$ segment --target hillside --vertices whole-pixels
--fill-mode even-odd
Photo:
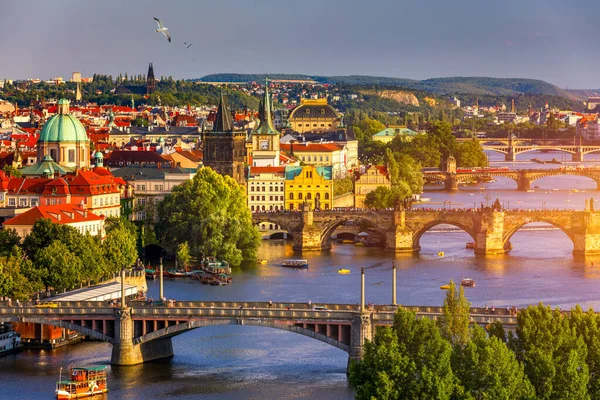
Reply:
[[[544,81],[532,79],[479,77],[454,77],[426,79],[422,81],[400,78],[355,75],[349,76],[313,76],[297,74],[233,74],[225,73],[208,75],[196,80],[204,82],[237,82],[260,81],[266,78],[285,80],[312,80],[322,83],[332,83],[354,85],[366,85],[393,86],[424,91],[442,95],[468,95],[483,96],[487,95],[514,96],[524,94],[558,96],[573,100],[580,100],[580,95],[563,89]]]

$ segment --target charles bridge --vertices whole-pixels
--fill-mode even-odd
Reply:
[[[562,168],[552,169],[531,169],[509,170],[486,170],[466,172],[459,172],[455,173],[443,172],[425,173],[424,176],[425,181],[431,183],[443,183],[446,190],[451,191],[458,190],[458,184],[493,177],[502,177],[511,179],[517,182],[518,190],[525,191],[531,189],[531,182],[545,177],[561,175],[570,175],[586,177],[594,180],[600,189],[600,169],[596,168]]]
[[[469,234],[473,240],[475,254],[502,254],[511,250],[510,238],[518,229],[529,223],[547,223],[563,231],[573,241],[573,255],[589,255],[600,254],[600,212],[593,210],[593,200],[586,200],[586,209],[578,211],[570,210],[506,210],[489,207],[474,209],[429,210],[425,209],[399,210],[340,210],[314,211],[306,204],[303,211],[291,212],[266,212],[253,214],[253,222],[257,224],[264,222],[276,224],[293,236],[293,249],[297,251],[319,251],[331,248],[331,234],[342,224],[347,221],[358,221],[368,226],[370,230],[377,232],[386,251],[399,253],[406,252],[415,252],[420,250],[419,240],[424,233],[437,225],[446,224],[460,228]]]

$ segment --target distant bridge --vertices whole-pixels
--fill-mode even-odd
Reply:
[[[129,307],[121,308],[110,307],[104,302],[74,302],[60,303],[57,308],[40,308],[33,306],[16,307],[0,306],[0,322],[14,322],[17,326],[27,324],[43,324],[70,329],[97,340],[105,341],[112,345],[111,365],[134,365],[149,361],[173,356],[172,337],[197,328],[219,325],[251,325],[289,331],[316,339],[349,353],[349,359],[361,359],[365,341],[372,340],[376,326],[392,324],[397,306],[378,305],[370,309],[358,309],[356,305],[344,304],[323,304],[326,310],[313,310],[307,304],[291,303],[178,301],[169,307],[157,306],[147,306],[144,302],[128,302]],[[491,315],[481,308],[472,308],[471,313],[471,322],[483,325],[498,321],[509,328],[517,323],[516,317],[500,309]],[[442,314],[442,307],[406,307],[416,312],[418,316],[436,319]]]
[[[513,170],[477,171],[452,173],[444,172],[424,173],[424,180],[429,183],[443,183],[447,191],[458,190],[458,184],[483,178],[496,177],[502,177],[511,179],[516,181],[518,189],[523,191],[531,189],[531,182],[545,177],[563,175],[569,175],[587,177],[595,181],[599,190],[600,188],[600,169],[596,168],[571,169],[563,168],[557,168],[553,169],[527,169]]]
[[[269,212],[253,214],[253,223],[258,224],[264,222],[276,224],[290,233],[294,240],[293,249],[297,251],[311,251],[331,248],[331,234],[346,221],[360,221],[379,234],[386,252],[415,252],[420,250],[420,239],[424,233],[437,225],[444,224],[455,226],[467,232],[473,240],[475,253],[484,254],[502,254],[511,250],[510,238],[519,228],[527,224],[538,222],[547,223],[562,230],[573,242],[573,254],[591,255],[600,253],[600,212],[588,209],[581,211],[564,210],[559,211],[494,210],[488,207],[464,210],[459,209],[437,210],[414,209],[408,210],[368,210],[312,211],[306,203],[302,212]]]

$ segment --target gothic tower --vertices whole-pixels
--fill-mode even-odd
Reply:
[[[153,93],[155,89],[155,79],[153,69],[153,64],[149,62],[149,66],[147,76],[146,90],[146,94],[149,95]]]
[[[280,134],[275,128],[272,121],[272,102],[268,90],[268,82],[265,80],[265,89],[264,96],[259,105],[259,125],[252,133],[250,139],[252,152],[251,156],[252,166],[279,166],[280,146]]]
[[[213,127],[213,130],[205,135],[203,140],[204,144],[204,165],[211,168],[222,175],[227,175],[233,177],[239,184],[245,184],[244,158],[246,133],[242,130],[235,130],[231,110],[226,97],[222,92],[220,101]]]

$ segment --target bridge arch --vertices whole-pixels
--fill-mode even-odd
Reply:
[[[43,325],[47,325],[72,330],[94,339],[106,342],[113,343],[114,338],[94,330],[90,328],[65,321],[59,319],[39,317],[39,316],[32,317],[14,316],[10,316],[1,318],[3,322],[28,323],[34,323]]]
[[[441,220],[436,220],[428,223],[419,228],[413,232],[413,248],[418,250],[420,247],[420,239],[426,232],[439,225],[450,225],[461,229],[467,233],[472,239],[474,243],[476,240],[473,228],[466,225],[459,221],[455,221],[453,220],[449,221]]]
[[[510,250],[510,240],[513,235],[520,229],[525,226],[529,224],[538,223],[545,223],[550,225],[562,231],[571,241],[574,247],[575,243],[573,236],[568,229],[563,226],[555,221],[548,218],[536,218],[532,219],[528,218],[523,221],[520,221],[505,228],[503,239],[503,245],[505,249]]]
[[[358,215],[345,216],[341,216],[326,226],[322,231],[320,237],[321,248],[330,248],[331,235],[342,223],[349,221],[359,221],[365,223],[371,227],[379,234],[382,240],[385,236],[385,226],[382,226],[378,221],[378,216],[374,213],[366,213],[368,214],[357,216]]]
[[[141,344],[163,338],[176,336],[194,329],[210,326],[227,325],[248,325],[283,330],[295,333],[315,339],[328,344],[349,353],[350,351],[350,346],[337,340],[330,338],[323,334],[285,322],[256,319],[220,318],[222,319],[203,319],[193,320],[189,322],[166,327],[134,339],[133,345]]]
[[[553,170],[548,170],[548,172],[543,172],[537,173],[530,177],[529,178],[529,182],[532,183],[538,180],[543,178],[561,175],[565,175],[581,177],[587,178],[593,180],[596,184],[596,189],[600,191],[600,170],[597,175],[589,173],[584,171],[572,170],[559,170],[560,172],[558,173]]]
[[[287,231],[291,235],[293,236],[294,228],[290,225],[282,218],[280,218],[275,215],[268,213],[261,213],[257,214],[253,214],[261,217],[255,218],[253,216],[253,224],[258,227],[260,227],[260,224],[266,223],[267,224],[272,225],[274,230],[274,226],[279,226],[281,230]]]

